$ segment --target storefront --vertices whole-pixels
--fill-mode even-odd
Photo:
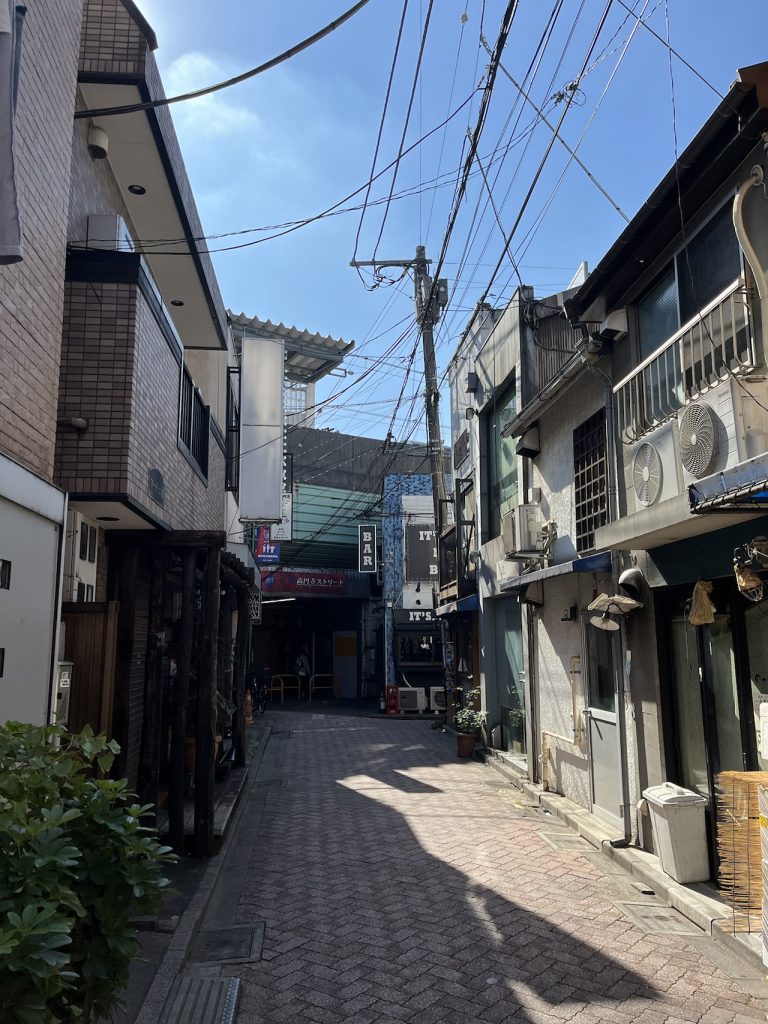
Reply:
[[[707,797],[709,801],[710,842],[714,836],[715,808],[715,779],[720,771],[747,771],[768,769],[768,759],[761,755],[760,704],[768,700],[768,571],[764,596],[756,589],[748,599],[739,589],[733,569],[734,551],[748,547],[753,539],[768,534],[768,520],[763,518],[649,551],[651,564],[667,586],[654,587],[668,778]],[[700,622],[700,616],[691,612],[703,593],[695,590],[698,583],[711,584],[705,591],[713,607],[710,622]]]

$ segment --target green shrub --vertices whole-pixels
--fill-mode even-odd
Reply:
[[[150,807],[138,806],[125,781],[103,778],[120,747],[87,729],[73,737],[57,727],[39,728],[10,722],[0,728],[0,1019],[6,1024],[89,1024],[119,1005],[119,994],[127,985],[129,965],[139,949],[129,918],[156,910],[166,883],[161,865],[174,859],[168,848],[159,845],[152,830],[140,824]]]

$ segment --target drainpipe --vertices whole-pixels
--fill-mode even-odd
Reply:
[[[619,665],[616,674],[616,697],[619,775],[621,782],[621,804],[624,838],[610,841],[611,847],[618,848],[629,846],[632,840],[632,825],[628,773],[625,695],[627,691],[626,681],[626,662],[624,646],[624,633],[622,628],[619,637]],[[606,422],[606,455],[609,522],[614,522],[618,517],[616,444],[614,425],[613,385],[610,377],[590,361],[588,369],[603,381]],[[613,592],[618,592],[619,568],[618,553],[611,551],[611,573]]]

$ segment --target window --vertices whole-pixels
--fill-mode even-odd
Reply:
[[[89,527],[85,522],[81,522],[80,526],[79,541],[79,558],[84,561],[87,560],[88,549]]]
[[[92,526],[85,528],[89,530],[88,551],[87,560],[91,563],[95,563],[96,559],[97,533],[97,528]]]
[[[4,674],[5,648],[0,648],[0,678],[2,678]]]
[[[683,326],[692,319],[741,275],[741,262],[739,245],[732,225],[730,203],[726,203],[684,247],[647,292],[637,301],[640,361],[648,358]]]
[[[605,410],[601,409],[573,431],[576,527],[576,547],[578,552],[587,551],[594,547],[596,530],[607,523],[607,488]]]
[[[201,394],[195,386],[187,369],[182,366],[179,423],[179,440],[182,447],[198,467],[203,476],[207,478],[208,469],[209,409],[204,403]]]
[[[87,602],[93,602],[94,596],[94,589],[93,585],[86,585],[85,600]]]
[[[76,602],[84,602],[86,597],[85,585],[83,581],[79,580],[77,581]]]
[[[502,438],[503,428],[515,418],[515,390],[514,385],[495,401],[487,417],[488,434],[487,439],[488,463],[488,513],[489,537],[497,537],[501,532],[501,516],[517,504],[517,458],[515,450],[516,444],[515,438]]]
[[[10,589],[11,571],[11,560],[0,559],[0,589]]]

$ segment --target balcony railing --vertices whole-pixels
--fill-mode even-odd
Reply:
[[[203,477],[207,478],[208,471],[209,437],[209,409],[205,404],[199,391],[195,386],[186,367],[182,367],[179,426],[179,439],[182,449],[186,451],[198,468]]]
[[[666,342],[664,346],[638,366],[614,388],[618,431],[624,440],[632,442],[673,417],[677,411],[730,376],[750,373],[756,366],[755,347],[746,288],[743,281],[738,280],[716,298]]]

